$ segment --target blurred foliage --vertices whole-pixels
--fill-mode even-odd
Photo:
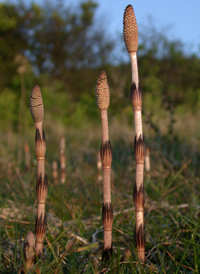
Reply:
[[[35,179],[36,166],[34,140],[35,128],[29,109],[29,100],[32,87],[37,83],[41,87],[45,111],[44,130],[47,138],[46,169],[50,181],[47,200],[48,226],[47,238],[51,243],[53,250],[47,246],[47,259],[42,273],[48,273],[52,264],[52,274],[62,266],[65,273],[92,273],[87,258],[97,261],[97,252],[100,259],[100,252],[96,249],[88,253],[90,247],[77,240],[66,254],[66,244],[77,235],[91,243],[96,230],[100,232],[96,237],[98,243],[102,243],[102,222],[95,216],[100,216],[102,200],[102,187],[97,178],[96,153],[100,146],[101,135],[100,114],[95,102],[95,85],[99,72],[104,69],[107,73],[111,96],[109,111],[109,129],[113,150],[112,175],[113,204],[115,212],[122,212],[115,217],[113,234],[114,246],[124,250],[128,247],[134,256],[130,261],[133,267],[130,271],[117,268],[123,267],[119,256],[116,271],[120,273],[133,273],[137,259],[134,246],[130,245],[133,241],[134,216],[131,212],[123,213],[123,209],[132,207],[133,174],[135,170],[133,151],[134,136],[133,131],[133,113],[130,97],[131,78],[130,63],[113,64],[111,60],[115,43],[99,25],[96,27],[94,20],[97,4],[91,0],[84,0],[75,9],[63,7],[61,0],[56,4],[46,1],[44,5],[32,4],[26,5],[21,1],[14,3],[0,3],[0,173],[1,211],[5,206],[10,209],[6,219],[2,218],[0,263],[4,273],[18,273],[21,257],[16,257],[21,243],[15,240],[24,237],[27,230],[34,229]],[[157,267],[159,272],[174,273],[173,269],[183,273],[200,268],[199,258],[194,259],[194,254],[199,254],[199,237],[195,237],[199,224],[199,205],[200,145],[199,140],[200,124],[198,120],[200,101],[200,60],[198,56],[185,54],[183,44],[179,41],[171,41],[158,28],[151,27],[139,32],[140,40],[138,55],[138,62],[140,81],[143,93],[143,118],[146,143],[151,152],[151,178],[145,178],[145,190],[148,195],[146,201],[147,252],[148,260]],[[54,185],[51,173],[52,163],[55,159],[59,163],[59,143],[61,135],[66,137],[66,171],[67,185]],[[31,164],[30,170],[26,172],[22,154],[24,140],[30,144]],[[83,247],[87,249],[85,253],[73,251]],[[25,220],[27,223],[17,223],[16,220]],[[55,270],[55,259],[60,263]],[[60,261],[63,254],[67,255]]]
[[[17,110],[16,99],[16,95],[13,91],[8,89],[4,89],[4,90],[1,94],[0,99],[1,97],[0,104],[0,121],[2,121],[4,122],[0,124],[4,126],[2,127],[1,128],[1,129],[5,129],[5,126],[11,126],[11,123],[17,123],[17,121],[18,117],[16,116]]]
[[[101,70],[106,70],[111,96],[111,102],[109,110],[110,115],[123,120],[125,116],[127,121],[132,124],[132,114],[130,102],[130,94],[131,76],[129,63],[111,64],[112,56],[115,45],[122,41],[113,41],[104,29],[93,20],[98,7],[97,3],[91,0],[87,0],[74,7],[64,7],[62,0],[55,3],[48,1],[40,5],[33,2],[27,5],[22,1],[15,3],[0,3],[0,126],[5,129],[8,125],[19,132],[19,123],[23,123],[23,119],[19,120],[22,115],[28,120],[27,127],[31,120],[28,108],[31,89],[36,84],[41,86],[46,115],[50,116],[53,121],[59,121],[65,125],[74,125],[80,128],[84,122],[95,123],[99,118],[99,114],[94,97],[96,79]],[[143,93],[143,108],[146,121],[156,130],[159,118],[169,116],[168,132],[173,133],[173,125],[175,121],[175,113],[180,114],[189,109],[194,115],[199,108],[200,58],[195,55],[185,55],[184,46],[179,40],[169,40],[164,31],[160,31],[151,24],[145,28],[139,32],[140,42],[138,54],[138,62],[140,81]],[[25,110],[19,111],[25,104]]]

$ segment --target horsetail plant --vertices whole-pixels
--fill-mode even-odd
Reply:
[[[22,269],[21,273],[24,274],[28,272],[34,264],[35,254],[35,241],[34,236],[32,232],[33,231],[29,231],[25,239],[23,249],[23,254],[25,262],[25,264],[22,268]]]
[[[52,163],[52,176],[54,180],[54,183],[57,184],[58,180],[58,166],[56,161],[54,160]]]
[[[138,69],[137,60],[138,38],[138,29],[134,12],[133,7],[129,4],[126,8],[124,13],[123,24],[124,41],[131,60],[132,81],[131,92],[131,99],[133,107],[134,113],[135,135],[135,141],[134,145],[136,162],[136,180],[133,192],[133,198],[135,206],[136,221],[135,228],[135,241],[137,248],[137,252],[138,258],[142,264],[145,262],[145,239],[144,216],[144,207],[145,199],[144,186],[143,182],[145,150],[145,145],[143,136],[142,123],[142,93],[139,84]]]
[[[101,111],[102,129],[102,142],[100,152],[103,171],[103,197],[102,218],[104,234],[104,244],[102,257],[102,261],[108,261],[112,254],[112,236],[113,214],[113,209],[111,199],[111,173],[112,151],[111,144],[109,140],[108,119],[107,111],[110,101],[110,96],[107,78],[105,71],[102,71],[99,75],[97,80],[95,93],[97,105]]]
[[[150,172],[151,172],[150,157],[150,148],[148,147],[146,147],[145,161],[146,173],[148,178],[152,177],[151,176]]]
[[[97,177],[98,182],[101,182],[102,180],[102,176],[101,172],[102,168],[101,157],[100,152],[99,150],[96,156],[97,162],[98,175],[98,179]]]
[[[46,142],[45,135],[42,126],[44,114],[44,111],[42,97],[40,87],[36,85],[32,90],[30,100],[30,109],[33,119],[35,123],[36,132],[35,141],[35,146],[37,162],[37,184],[36,188],[37,196],[37,213],[35,229],[36,239],[36,254],[39,259],[43,253],[43,245],[44,237],[46,232],[47,224],[47,220],[45,212],[45,204],[47,195],[48,187],[48,179],[45,173],[45,162]]]
[[[60,140],[60,159],[61,175],[61,183],[64,184],[65,182],[65,168],[66,164],[65,157],[65,138],[63,135]]]
[[[25,161],[25,165],[26,169],[27,172],[30,168],[30,150],[28,142],[25,142],[24,145]]]

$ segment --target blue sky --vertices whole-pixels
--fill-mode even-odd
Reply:
[[[200,57],[200,0],[136,0],[95,0],[99,5],[96,15],[96,21],[104,24],[110,34],[116,34],[122,34],[122,24],[124,9],[130,3],[134,8],[138,24],[139,33],[143,25],[146,26],[149,24],[148,18],[151,17],[155,26],[160,30],[169,27],[166,34],[169,39],[180,39],[185,45],[185,53],[197,53]],[[75,6],[82,2],[82,0],[61,0],[66,6],[70,5]],[[41,0],[35,0],[35,2],[41,3],[46,2]],[[26,0],[25,2],[31,2],[30,0]],[[52,0],[55,2],[60,0]],[[17,0],[13,1],[17,3]]]
[[[97,16],[101,17],[103,16],[107,22],[108,29],[111,31],[122,32],[122,25],[123,13],[125,8],[129,3],[133,6],[138,24],[139,33],[143,25],[148,25],[148,18],[151,17],[153,21],[155,26],[157,26],[158,30],[164,29],[165,27],[169,27],[167,34],[167,37],[171,39],[180,39],[185,45],[185,50],[189,53],[194,52],[200,54],[200,0],[164,0],[127,0],[98,0],[99,6]]]

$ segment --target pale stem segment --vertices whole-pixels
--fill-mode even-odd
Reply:
[[[102,165],[101,160],[100,153],[98,150],[97,157],[97,162],[98,176],[98,180],[99,182],[102,181],[102,173],[101,175],[102,171]]]
[[[41,176],[44,180],[45,172],[45,160],[43,159],[37,159],[37,172],[38,176]]]
[[[58,173],[57,168],[58,170],[57,162],[54,160],[52,164],[52,174],[54,181],[55,184],[57,184],[58,178]]]
[[[150,160],[149,155],[146,155],[145,161],[146,163],[146,170],[148,174],[150,171]]]
[[[143,135],[142,124],[142,92],[140,88],[141,87],[137,88],[136,87],[135,81],[131,86],[131,100],[133,107],[134,112],[134,116],[135,132],[137,139],[141,136]]]
[[[65,138],[63,135],[60,140],[60,157],[61,173],[61,183],[64,184],[65,182],[65,169],[66,165],[65,156]]]
[[[26,141],[24,144],[25,159],[25,164],[27,172],[30,168],[30,152],[29,145]]]
[[[151,178],[150,177],[150,150],[148,146],[146,149],[145,162],[147,177]]]
[[[142,208],[137,208],[137,206],[135,210],[136,212],[136,231],[138,231],[140,227],[141,224],[144,225],[144,209]]]
[[[38,202],[37,208],[38,216],[42,216],[40,215],[44,216],[45,214],[45,201],[43,202]]]
[[[107,141],[109,140],[109,136],[108,123],[108,119],[107,110],[104,109],[102,110],[101,111],[102,128],[102,144],[106,143],[104,142]]]
[[[139,80],[138,71],[137,56],[137,52],[131,52],[129,53],[131,62],[132,79],[132,83],[135,83],[136,87],[137,90],[139,87]]]
[[[135,129],[135,133],[137,137],[137,140],[141,134],[141,137],[143,133],[142,124],[142,114],[141,109],[139,110],[134,110],[134,117]]]
[[[43,131],[42,130],[42,135],[37,127],[36,129],[36,137],[35,146],[37,161],[37,176],[42,178],[43,179],[44,179],[45,173],[45,160],[46,144],[45,135]]]
[[[140,162],[138,163],[136,163],[136,184],[137,190],[138,192],[140,188],[143,187],[143,183],[144,167],[144,163]]]
[[[103,188],[104,198],[103,196],[104,203],[111,203],[111,185],[110,181],[111,171],[111,167],[103,167]]]
[[[145,248],[143,247],[141,247],[137,249],[138,259],[139,259],[141,263],[145,263]]]
[[[104,230],[104,250],[106,250],[112,247],[112,228],[111,226],[111,230]]]

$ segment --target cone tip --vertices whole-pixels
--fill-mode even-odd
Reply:
[[[132,5],[128,5],[125,9],[124,13],[123,22],[123,30],[124,40],[126,48],[129,53],[133,52],[137,52],[138,48],[138,28],[134,11]]]

